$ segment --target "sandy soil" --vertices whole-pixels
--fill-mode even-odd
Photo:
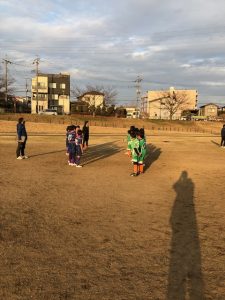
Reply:
[[[224,207],[225,192],[224,184],[225,148],[219,148],[219,137],[187,135],[148,136],[149,155],[146,161],[146,173],[135,178],[129,176],[132,168],[129,158],[124,155],[125,144],[122,130],[92,128],[95,132],[90,141],[91,146],[82,158],[84,167],[80,169],[68,166],[63,136],[32,136],[28,139],[27,152],[29,159],[20,161],[15,159],[16,142],[13,136],[0,136],[0,184],[1,190],[0,215],[0,299],[9,300],[39,300],[86,299],[122,300],[139,299],[198,300],[205,299],[220,300],[225,299],[225,237],[224,228],[225,220]]]

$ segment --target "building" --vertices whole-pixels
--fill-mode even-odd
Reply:
[[[146,101],[143,107],[146,111],[142,111],[148,114],[150,119],[170,119],[170,112],[165,106],[166,99],[175,96],[177,100],[178,99],[182,99],[182,103],[174,114],[173,113],[172,119],[180,119],[181,117],[182,111],[186,110],[195,110],[197,107],[197,103],[198,95],[197,90],[178,90],[171,87],[169,90],[162,90],[148,91],[146,96],[142,98]]]
[[[216,117],[218,116],[218,112],[219,106],[213,103],[210,103],[200,106],[199,113],[200,116],[210,117],[214,118],[212,117]]]
[[[133,106],[128,106],[130,107],[125,107],[127,113],[126,116],[128,118],[139,118],[140,116],[140,111],[137,107]]]
[[[88,103],[89,106],[100,107],[101,109],[104,105],[104,93],[103,93],[96,91],[88,91],[90,92],[85,92],[85,93],[78,97],[78,101],[83,101],[87,103]]]
[[[60,73],[58,74],[40,74],[32,79],[32,92],[31,109],[31,113],[34,114],[43,111],[47,109],[52,109],[56,110],[60,114],[70,114],[70,74]]]

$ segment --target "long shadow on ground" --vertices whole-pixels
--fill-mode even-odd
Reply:
[[[183,300],[187,299],[192,300],[201,300],[205,299],[204,294],[204,284],[201,266],[201,253],[196,216],[194,201],[194,185],[192,181],[188,176],[187,172],[183,171],[180,177],[173,187],[177,194],[174,203],[171,214],[170,222],[172,229],[171,249],[171,253],[168,280],[167,300]]]
[[[215,140],[211,140],[212,143],[218,146],[220,146],[220,144],[219,143],[214,141]]]
[[[65,150],[60,150],[48,152],[41,153],[32,155],[29,155],[29,158],[31,158],[39,156],[47,155],[61,152],[65,152],[67,150],[63,149]]]
[[[119,147],[116,143],[117,142],[110,142],[106,143],[90,147],[87,151],[85,151],[83,156],[82,157],[82,164],[85,165],[89,164],[102,159],[106,158],[122,151],[123,149],[123,147]]]
[[[161,153],[162,152],[160,148],[158,148],[152,144],[148,144],[150,145],[147,145],[147,156],[145,160],[145,169],[146,171],[149,167],[150,168],[154,161],[156,161],[159,157]]]

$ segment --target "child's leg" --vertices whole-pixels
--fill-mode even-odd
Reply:
[[[81,156],[76,156],[75,160],[75,164],[78,166],[80,166],[80,164]]]
[[[133,162],[133,173],[131,173],[131,176],[137,176],[138,174],[138,163],[137,162]]]
[[[69,161],[70,163],[74,163],[74,154],[70,149],[69,154]]]
[[[143,163],[139,163],[139,173],[144,173],[144,167]]]

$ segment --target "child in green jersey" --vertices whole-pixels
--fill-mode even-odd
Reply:
[[[143,174],[144,172],[144,160],[146,156],[146,142],[145,138],[144,131],[140,129],[139,134],[138,132],[137,137],[139,141],[139,146],[138,150],[139,154],[138,165],[138,170],[139,174]]]
[[[129,174],[132,176],[137,176],[138,174],[138,168],[139,154],[138,150],[139,146],[139,141],[136,136],[136,132],[131,130],[130,133],[131,139],[129,143],[128,144],[129,149],[131,154],[133,165],[133,173]]]
[[[127,155],[130,157],[131,157],[131,153],[129,147],[129,143],[131,139],[130,132],[134,130],[136,128],[134,126],[130,126],[130,128],[127,133],[127,151],[124,153]]]

